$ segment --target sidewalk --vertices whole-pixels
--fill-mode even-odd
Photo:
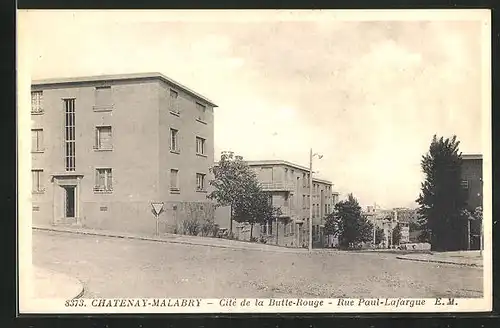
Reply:
[[[92,229],[80,228],[74,228],[51,226],[32,226],[33,230],[48,231],[98,236],[122,238],[149,241],[204,246],[223,248],[238,250],[245,250],[266,251],[286,253],[307,253],[307,249],[295,248],[289,248],[280,246],[225,239],[220,238],[202,237],[170,234],[164,233],[159,236],[137,233],[118,232],[114,231]]]
[[[436,263],[447,264],[452,264],[465,266],[478,267],[483,267],[483,259],[479,251],[458,251],[454,252],[437,252],[430,254],[409,254],[405,255],[397,256],[398,259],[415,261]]]
[[[34,298],[39,299],[60,299],[69,300],[83,296],[84,289],[83,284],[78,280],[64,274],[34,266],[33,268],[34,280]]]

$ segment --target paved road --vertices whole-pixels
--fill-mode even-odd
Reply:
[[[164,243],[52,232],[33,231],[33,264],[71,275],[79,279],[84,283],[86,290],[84,297],[208,297],[218,298],[227,297],[312,297],[336,298],[341,297],[482,297],[482,269],[476,268],[397,260],[394,254],[353,253],[332,251],[313,254],[298,254],[224,249],[200,246]]]

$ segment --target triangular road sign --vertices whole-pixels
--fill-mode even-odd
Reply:
[[[157,214],[155,215],[159,215],[163,208],[164,204],[163,202],[158,202],[154,203],[151,203],[152,206],[154,211]]]

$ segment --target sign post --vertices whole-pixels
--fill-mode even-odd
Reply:
[[[159,233],[159,216],[163,210],[164,204],[163,202],[151,202],[153,213],[155,217],[156,221],[156,229],[155,233],[158,237]]]

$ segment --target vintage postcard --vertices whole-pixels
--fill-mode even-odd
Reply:
[[[482,10],[337,11],[333,10],[269,11],[61,11],[19,10],[18,15],[19,313],[310,313],[445,312],[490,311],[492,306],[491,81],[490,11]]]

